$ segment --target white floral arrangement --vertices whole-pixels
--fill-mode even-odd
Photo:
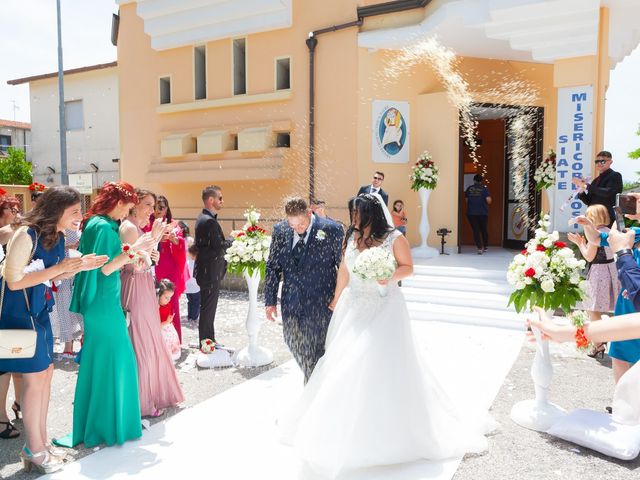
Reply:
[[[536,190],[548,189],[554,186],[556,182],[556,152],[551,148],[547,153],[546,157],[535,170],[534,177]]]
[[[420,188],[432,189],[436,188],[439,176],[439,170],[433,161],[431,156],[428,151],[423,151],[419,156],[417,161],[412,168],[412,172],[410,178],[412,184],[411,188],[417,192]]]
[[[353,272],[362,279],[371,281],[386,280],[390,279],[393,275],[397,267],[397,263],[394,257],[389,251],[379,247],[372,247],[359,254],[354,265]],[[378,289],[381,296],[386,296],[387,290],[385,285],[378,285]]]
[[[244,215],[247,221],[242,230],[233,231],[231,234],[234,239],[232,245],[228,248],[224,257],[228,264],[227,271],[240,275],[246,270],[249,275],[253,274],[254,270],[258,269],[262,279],[264,276],[271,243],[271,236],[267,235],[267,231],[257,224],[260,218],[260,214],[257,210],[249,209]]]
[[[584,299],[586,290],[586,283],[583,279],[581,273],[586,264],[584,260],[578,260],[573,251],[563,242],[559,240],[559,235],[557,231],[547,232],[550,225],[549,216],[545,214],[538,223],[539,227],[535,232],[535,237],[527,242],[525,250],[515,256],[508,268],[507,279],[510,284],[515,287],[515,291],[510,295],[509,305],[513,303],[518,313],[526,307],[532,308],[538,306],[546,310],[554,310],[561,307],[567,314],[580,301]]]
[[[326,236],[326,232],[323,230],[321,229],[317,231],[316,234],[315,238],[320,241],[321,241],[325,240]]]

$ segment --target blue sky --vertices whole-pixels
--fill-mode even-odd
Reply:
[[[57,71],[56,9],[54,0],[2,0],[3,18],[11,21],[4,22],[0,32],[3,55],[0,71],[0,119],[29,121],[29,108],[28,85],[12,86],[6,84],[6,80]],[[605,127],[605,148],[613,153],[614,168],[622,173],[625,180],[635,180],[640,169],[640,160],[632,161],[627,158],[628,152],[640,147],[640,137],[636,133],[640,120],[640,48],[636,48],[634,52],[617,65],[611,73],[610,86],[607,95]],[[114,0],[62,0],[64,69],[109,62],[116,59],[116,49],[110,44],[111,15],[118,11]],[[13,100],[19,108],[14,113]]]

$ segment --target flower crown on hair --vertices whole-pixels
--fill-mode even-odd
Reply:
[[[128,190],[120,184],[115,182],[110,182],[106,184],[108,185],[112,185],[126,198],[132,198],[134,194],[135,193]]]
[[[46,187],[42,184],[38,182],[34,182],[29,185],[28,189],[33,192],[40,192],[44,191]]]

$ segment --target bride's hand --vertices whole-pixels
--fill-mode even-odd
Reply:
[[[381,285],[388,285],[389,281],[391,280],[389,279],[385,279],[381,280],[378,280],[377,283]]]
[[[328,308],[329,310],[334,311],[337,303],[337,299],[334,298],[330,303],[328,306]]]

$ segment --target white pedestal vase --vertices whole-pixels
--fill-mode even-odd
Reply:
[[[549,342],[542,339],[540,331],[533,327],[533,332],[536,339],[536,352],[531,370],[531,375],[534,383],[535,399],[520,401],[512,407],[510,415],[512,420],[519,425],[526,428],[542,432],[548,431],[554,423],[567,413],[564,409],[548,401],[549,394],[553,371],[549,350]],[[553,312],[546,313],[552,316]]]
[[[429,234],[430,228],[428,217],[428,201],[432,190],[424,188],[420,188],[418,192],[421,202],[421,218],[419,226],[419,232],[421,236],[421,245],[412,249],[412,256],[415,258],[432,258],[438,255],[438,250],[432,247],[428,246],[427,242]]]
[[[242,273],[248,285],[249,295],[249,309],[247,317],[246,326],[249,339],[249,344],[234,354],[233,360],[236,365],[244,367],[257,367],[269,364],[273,362],[273,356],[271,351],[258,345],[258,334],[260,329],[260,325],[258,317],[258,306],[257,302],[258,288],[260,280],[260,274],[259,270],[255,270],[251,276],[246,270]]]
[[[554,223],[555,203],[555,197],[556,189],[555,185],[547,188],[546,190],[549,207],[548,213],[550,217],[551,227],[552,230],[556,228]]]

